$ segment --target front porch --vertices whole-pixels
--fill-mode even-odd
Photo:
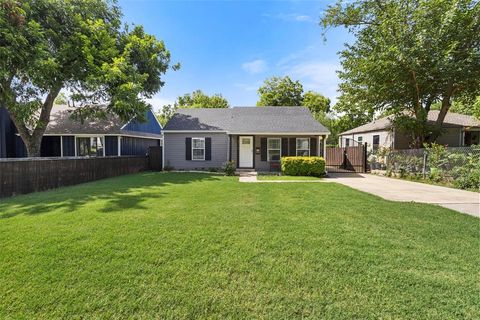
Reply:
[[[326,145],[325,144],[327,135],[309,135],[305,134],[277,135],[255,135],[229,135],[229,149],[228,160],[235,161],[237,169],[252,169],[262,172],[271,172],[280,171],[280,158],[287,156],[320,156],[324,157]]]

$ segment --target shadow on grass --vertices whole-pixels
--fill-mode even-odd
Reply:
[[[60,210],[66,213],[73,213],[79,208],[93,201],[100,201],[106,204],[98,210],[105,213],[112,213],[127,209],[149,209],[141,203],[150,198],[159,198],[168,194],[162,187],[179,184],[188,184],[198,182],[220,180],[219,176],[206,173],[167,173],[145,172],[143,173],[105,179],[73,186],[63,187],[58,189],[18,196],[0,200],[0,219],[10,218],[20,214],[33,215],[48,213],[55,210]]]

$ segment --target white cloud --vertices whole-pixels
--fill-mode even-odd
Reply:
[[[265,60],[259,59],[248,62],[246,62],[242,64],[242,68],[246,71],[252,74],[257,74],[263,72],[267,69],[267,65]]]
[[[175,99],[169,98],[164,97],[154,96],[155,97],[145,100],[152,105],[154,111],[156,112],[160,111],[163,106],[169,104],[173,105],[175,101]]]
[[[254,81],[256,82],[248,83],[235,83],[234,86],[243,90],[246,91],[252,92],[253,91],[257,91],[260,86],[262,85],[262,81]]]
[[[304,85],[304,89],[316,91],[328,97],[332,100],[332,105],[336,102],[338,95],[337,91],[338,87],[339,79],[336,71],[341,69],[339,63],[327,62],[321,62],[313,60],[301,62],[292,65],[286,68],[286,74],[291,76],[293,79],[300,80]]]
[[[315,22],[315,18],[314,20],[311,16],[305,14],[295,13],[285,13],[271,14],[266,13],[261,15],[268,18],[272,18],[284,21],[291,22],[291,21],[296,22]]]

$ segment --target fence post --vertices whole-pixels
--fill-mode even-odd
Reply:
[[[424,149],[423,154],[423,167],[422,169],[423,179],[427,178],[426,177],[426,171],[427,157],[427,153]]]
[[[364,168],[363,172],[366,173],[367,171],[368,164],[367,153],[367,142],[366,142],[363,144],[363,148]]]

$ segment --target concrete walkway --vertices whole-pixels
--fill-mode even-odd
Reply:
[[[335,182],[366,192],[376,195],[388,200],[408,202],[414,202],[434,204],[474,216],[480,217],[480,193],[473,192],[438,186],[373,175],[371,174],[340,174],[330,173],[328,178],[323,181]]]

